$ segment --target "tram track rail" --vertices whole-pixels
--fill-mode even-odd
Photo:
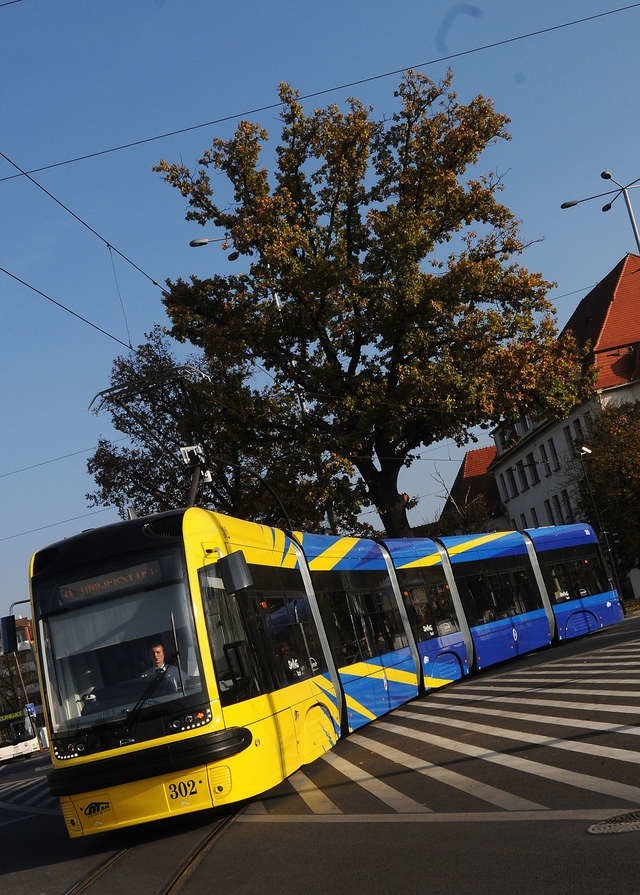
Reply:
[[[181,892],[193,873],[242,811],[242,808],[217,819],[208,826],[205,834],[196,838],[195,844],[188,848],[165,874],[165,878],[162,882],[153,884],[150,889],[136,883],[136,890],[145,895],[177,895]],[[64,895],[101,895],[101,891],[113,891],[113,880],[126,861],[135,862],[137,857],[141,858],[143,868],[154,859],[154,855],[161,856],[166,850],[166,838],[159,839],[120,848],[113,852],[99,864],[91,869],[64,892]]]

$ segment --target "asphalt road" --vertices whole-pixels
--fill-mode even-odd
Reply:
[[[357,732],[264,797],[248,805],[222,832],[184,883],[184,895],[279,892],[332,893],[480,893],[529,895],[635,893],[639,886],[640,801],[640,618],[628,618],[614,629],[538,653],[417,700]],[[121,890],[150,895],[159,891],[159,865],[176,863],[216,820],[215,812],[114,834],[70,841],[44,782],[47,760],[42,756],[0,768],[0,892],[4,895],[65,895],[89,871],[114,855],[119,861],[87,891],[94,895]],[[602,822],[622,817],[621,827]]]

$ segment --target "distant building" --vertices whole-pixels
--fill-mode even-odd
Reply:
[[[26,618],[16,618],[17,652],[4,655],[0,655],[0,713],[21,708],[27,703],[35,704],[36,715],[39,719],[42,714],[41,698],[35,658],[35,646],[33,642],[32,621]]]
[[[466,453],[455,480],[450,490],[438,523],[438,534],[450,534],[503,529],[508,525],[495,480],[490,470],[491,465],[495,460],[498,450],[493,446],[471,450]]]
[[[593,418],[609,403],[635,402],[640,399],[640,256],[629,253],[579,303],[563,330],[572,332],[579,346],[589,349],[589,357],[596,370],[596,383],[593,397],[573,409],[563,421],[532,420],[525,416],[514,423],[502,423],[492,433],[495,443],[495,454],[488,464],[484,475],[470,475],[464,470],[476,468],[478,460],[490,457],[475,450],[467,454],[451,491],[456,497],[467,481],[469,493],[478,495],[484,487],[487,506],[494,507],[496,485],[503,510],[494,517],[505,528],[521,529],[577,521],[580,515],[576,480],[580,475],[576,449],[587,443]],[[446,502],[441,519],[451,512],[450,500]]]

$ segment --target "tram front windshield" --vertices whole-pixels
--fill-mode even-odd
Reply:
[[[203,693],[202,673],[187,588],[182,572],[182,563],[178,555],[165,555],[87,578],[73,578],[38,589],[51,608],[59,608],[41,619],[41,638],[51,720],[54,734],[104,722],[125,719],[152,706],[153,711],[172,710],[174,701]]]

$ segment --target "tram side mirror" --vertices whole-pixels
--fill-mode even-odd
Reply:
[[[229,593],[236,593],[253,585],[254,583],[251,571],[247,563],[243,551],[237,551],[233,553],[223,557],[216,564],[225,589]]]
[[[17,652],[17,637],[15,616],[12,615],[0,618],[0,655]]]

